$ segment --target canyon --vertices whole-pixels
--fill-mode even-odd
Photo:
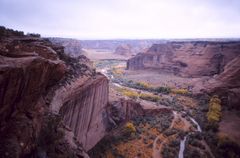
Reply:
[[[240,100],[235,97],[239,95],[240,89],[239,81],[240,59],[240,42],[234,41],[190,41],[178,42],[174,41],[172,42],[168,42],[164,44],[155,44],[146,51],[147,52],[137,54],[136,56],[132,58],[127,61],[127,70],[142,70],[151,71],[156,74],[161,73],[171,73],[177,76],[180,76],[186,79],[189,78],[201,78],[202,80],[197,83],[193,83],[196,85],[201,83],[201,87],[198,92],[202,90],[207,92],[214,93],[224,96],[227,98],[228,105],[235,106],[235,108],[239,108]]]
[[[164,44],[155,44],[151,47],[144,53],[140,53],[134,57],[128,60],[127,69],[133,70],[144,69],[155,69],[162,72],[170,72],[179,75],[189,77],[207,76],[211,76],[219,74],[224,70],[224,66],[229,62],[239,55],[240,42],[231,41],[222,42],[204,41],[194,41],[190,42],[189,41],[185,42],[168,42]]]
[[[89,158],[116,157],[143,158],[152,157],[156,158],[189,157],[228,157],[232,155],[238,158],[239,154],[238,130],[239,118],[238,114],[240,101],[239,97],[240,93],[240,41],[195,41],[137,40],[83,40],[59,38],[42,38],[37,34],[30,34],[26,35],[22,32],[0,27],[0,157],[19,158],[26,157],[43,158],[50,157]],[[110,55],[95,58],[107,50]],[[89,54],[90,60],[84,55]],[[156,85],[151,79],[157,80]],[[152,73],[148,77],[145,73]],[[164,80],[164,85],[160,80]],[[210,112],[214,112],[213,117]],[[94,50],[94,54],[90,50]]]

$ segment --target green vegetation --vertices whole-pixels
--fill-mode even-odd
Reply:
[[[152,89],[152,87],[149,83],[143,82],[137,82],[136,84],[139,88],[140,89],[144,89],[148,90]]]
[[[69,146],[64,138],[64,131],[62,127],[61,121],[61,117],[59,115],[49,114],[44,119],[44,123],[39,135],[37,142],[37,149],[41,150],[46,152],[47,157],[51,157],[68,158],[73,158],[77,157],[75,151]]]
[[[225,135],[223,134],[219,134],[218,137],[217,150],[219,151],[219,155],[220,155],[225,158],[225,157],[228,158],[239,158],[240,152],[240,147],[237,143],[233,141]]]
[[[159,93],[168,94],[172,91],[171,90],[169,87],[159,87],[155,88],[155,91]]]

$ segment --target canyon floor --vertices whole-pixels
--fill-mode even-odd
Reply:
[[[157,110],[157,113],[152,112],[142,117],[142,116],[137,117],[119,126],[111,131],[109,135],[104,138],[97,146],[92,149],[90,153],[98,153],[98,156],[89,154],[94,157],[102,157],[110,158],[115,157],[138,158],[147,158],[151,157],[156,158],[172,158],[176,157],[180,158],[187,157],[214,157],[210,147],[212,144],[206,141],[204,138],[207,134],[201,127],[205,128],[206,124],[206,113],[208,110],[208,102],[209,98],[202,93],[195,95],[193,93],[199,92],[203,83],[209,79],[208,77],[190,78],[182,77],[169,73],[163,73],[152,70],[126,70],[126,58],[122,57],[118,58],[118,57],[113,58],[110,52],[108,55],[98,59],[94,58],[94,65],[96,66],[96,70],[107,76],[110,81],[109,88],[110,88],[109,99],[112,102],[122,99],[129,99],[139,103],[140,107],[146,110]],[[233,128],[231,133],[232,138],[238,138],[236,133],[238,130],[236,127],[239,121],[236,121],[232,124],[228,124],[229,119],[225,116],[220,126],[219,133],[229,133],[223,124],[226,123]],[[149,90],[153,87],[160,87],[163,91],[157,92]],[[171,89],[171,92],[164,92],[165,89]],[[127,127],[130,123],[131,127]],[[230,110],[228,113],[232,113]],[[239,118],[238,116],[235,120]]]
[[[168,87],[186,88],[192,86],[191,79],[186,80],[171,74],[162,74],[146,71],[129,71],[125,70],[126,66],[126,61],[121,59],[108,59],[95,61],[96,69],[107,76],[110,80],[110,88],[109,101],[116,101],[122,98],[128,99],[132,99],[137,102],[139,102],[144,109],[161,109],[154,117],[151,113],[149,116],[136,118],[130,121],[133,125],[137,133],[126,134],[124,130],[124,126],[116,129],[111,136],[106,140],[116,140],[107,143],[108,148],[104,146],[106,142],[105,143],[98,145],[105,149],[99,154],[103,157],[116,157],[120,156],[132,158],[139,157],[147,158],[152,157],[156,158],[163,157],[179,157],[183,156],[183,152],[186,144],[180,146],[184,140],[184,136],[187,132],[193,134],[199,132],[197,128],[198,124],[195,122],[191,121],[192,117],[189,117],[185,112],[192,108],[191,112],[192,112],[198,109],[198,101],[190,96],[174,94],[163,94],[157,95],[154,93],[147,90],[142,90],[124,85],[121,80],[127,81],[131,80],[131,82],[140,83],[145,83],[152,86],[158,86],[162,85]],[[212,153],[208,150],[209,148],[205,142],[199,142],[203,144],[205,151],[197,147],[193,147],[198,149],[198,154],[207,157]],[[156,96],[161,98],[161,103],[150,99]],[[134,96],[136,92],[138,94],[146,95],[147,97]],[[167,112],[163,109],[172,109]],[[170,103],[174,101],[174,105]],[[180,149],[182,152],[178,153]]]

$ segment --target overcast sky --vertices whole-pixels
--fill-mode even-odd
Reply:
[[[195,38],[240,37],[240,0],[0,0],[0,25],[27,32],[32,32],[39,33],[44,36],[70,37],[82,39],[99,39],[148,38]]]

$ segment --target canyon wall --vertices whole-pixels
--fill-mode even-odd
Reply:
[[[84,52],[82,49],[82,46],[80,41],[76,39],[66,38],[48,38],[52,43],[63,46],[64,48],[64,52],[69,55],[73,57],[76,57],[85,53]]]
[[[58,156],[66,157],[73,153],[77,157],[88,157],[85,152],[93,147],[105,134],[107,121],[106,112],[108,100],[108,80],[104,75],[97,73],[92,68],[89,60],[83,56],[76,58],[72,58],[64,53],[64,47],[52,44],[49,40],[36,37],[25,36],[22,32],[15,31],[1,27],[0,30],[0,122],[0,149],[1,157],[36,157],[45,155],[51,157],[60,157]]]
[[[159,72],[174,73],[174,74],[188,77],[211,76],[223,72],[225,65],[233,59],[240,54],[240,42],[217,42],[194,41],[190,42],[168,42],[164,44],[154,44],[147,52],[138,54],[134,57],[128,60],[127,65],[127,69],[131,70],[148,69],[155,70]]]
[[[1,157],[23,157],[29,155],[37,146],[36,141],[41,129],[41,125],[43,120],[43,116],[46,111],[46,104],[45,95],[64,75],[66,71],[66,66],[63,61],[58,58],[57,54],[50,45],[52,45],[49,42],[41,39],[28,37],[24,36],[16,31],[9,30],[5,30],[5,28],[1,28],[0,35],[0,136],[1,140],[0,145],[0,149]]]
[[[66,86],[61,88],[56,91],[51,104],[50,105],[51,110],[61,115],[63,119],[64,123],[68,128],[72,130],[78,142],[82,145],[85,150],[90,150],[106,133],[106,128],[107,120],[106,109],[108,101],[108,81],[106,77],[98,73],[94,78],[88,77],[79,78],[75,81]]]
[[[239,55],[236,57],[231,61],[224,67],[224,71],[214,78],[210,79],[205,86],[205,88],[208,92],[217,94],[221,96],[225,96],[223,98],[224,103],[231,108],[233,108],[240,109],[240,105],[239,107],[240,101],[240,97],[239,99],[240,93],[240,55]]]

